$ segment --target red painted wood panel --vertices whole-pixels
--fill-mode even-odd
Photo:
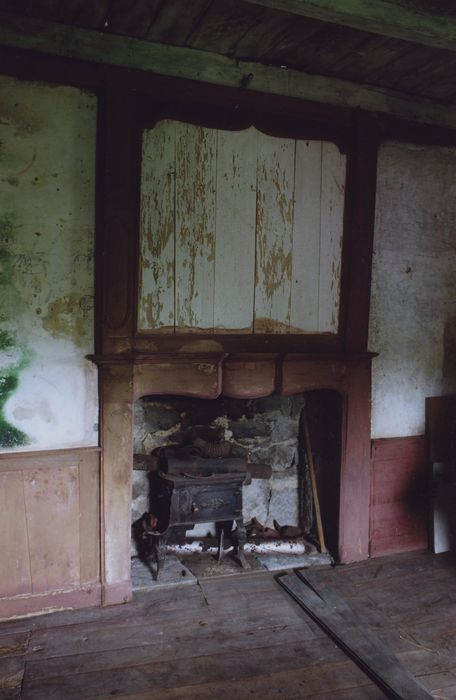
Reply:
[[[23,472],[28,536],[29,543],[33,593],[41,593],[79,585],[80,568],[79,553],[80,549],[79,536],[79,489],[77,456],[75,467],[52,468]]]
[[[31,580],[29,554],[22,473],[18,472],[11,472],[7,473],[0,473],[0,597],[16,594],[31,593]]]
[[[371,456],[372,472],[370,535],[370,555],[375,556],[424,548],[428,548],[428,539],[427,524],[429,508],[429,491],[427,481],[427,450],[425,436],[379,439],[372,442]]]

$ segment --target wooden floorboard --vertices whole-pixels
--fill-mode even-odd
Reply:
[[[137,594],[131,604],[101,609],[75,610],[0,623],[0,700],[75,700],[116,697],[122,700],[241,700],[255,698],[266,700],[305,698],[322,700],[373,700],[386,697],[276,582],[272,574],[262,573],[209,581],[197,586]],[[452,556],[419,552],[369,560],[358,564],[318,570],[318,576],[353,608],[362,619],[436,698],[456,699],[456,562]]]

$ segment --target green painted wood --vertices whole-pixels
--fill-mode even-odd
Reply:
[[[246,0],[251,3],[323,21],[347,26],[365,31],[418,43],[429,46],[456,50],[456,13],[444,11],[438,13],[427,10],[409,3],[386,0]]]
[[[19,17],[6,12],[0,12],[0,45],[111,65],[143,70],[162,75],[233,87],[241,87],[249,75],[249,90],[356,108],[398,116],[424,123],[456,127],[456,108],[444,106],[387,89],[373,88],[345,80],[306,74],[295,70],[278,68],[247,61],[241,61],[201,50],[159,44],[132,38],[105,34],[99,31],[82,29],[36,19]]]

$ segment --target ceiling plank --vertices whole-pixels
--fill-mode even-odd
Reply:
[[[456,12],[441,11],[436,13],[434,3],[433,10],[422,8],[427,6],[420,2],[420,7],[414,6],[404,0],[245,0],[247,2],[277,10],[350,27],[368,32],[405,40],[429,46],[456,51]]]
[[[308,74],[298,71],[233,59],[214,53],[188,48],[159,44],[143,40],[74,27],[0,12],[0,45],[97,63],[136,69],[164,76],[169,76],[218,85],[245,89],[251,91],[279,95],[317,102],[367,110],[401,117],[419,122],[456,128],[456,107],[445,106],[388,89],[367,86],[340,79]]]

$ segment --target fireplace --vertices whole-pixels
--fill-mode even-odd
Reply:
[[[251,401],[271,396],[284,397],[296,396],[315,390],[331,390],[340,396],[340,487],[338,491],[338,521],[331,536],[336,558],[343,562],[361,559],[368,556],[370,465],[370,354],[346,356],[259,353],[255,354],[143,354],[116,356],[115,361],[107,356],[100,361],[102,368],[104,459],[105,465],[103,483],[104,501],[104,538],[105,603],[116,602],[131,595],[130,566],[130,540],[134,402],[142,397],[184,397],[202,400],[239,399]],[[328,506],[334,510],[334,503]]]
[[[236,474],[242,486],[240,515],[247,527],[247,535],[252,535],[255,551],[262,546],[267,548],[272,543],[260,545],[262,538],[300,537],[299,544],[291,542],[292,551],[313,551],[318,540],[309,468],[306,457],[303,423],[304,411],[308,426],[318,485],[318,500],[324,524],[325,543],[330,553],[336,558],[338,550],[338,532],[342,398],[337,391],[321,389],[287,396],[275,393],[263,398],[242,399],[220,396],[211,400],[179,396],[148,396],[135,402],[132,519],[134,527],[133,551],[143,544],[144,535],[143,526],[145,510],[156,514],[162,502],[157,494],[166,489],[165,480],[171,481],[175,490],[174,508],[180,503],[178,491],[196,493],[198,484],[204,491],[213,490],[220,491],[218,483],[222,474]],[[191,524],[186,535],[190,538],[207,537],[216,535],[215,519],[200,513],[186,515],[174,512],[173,520],[176,525],[180,519]],[[165,513],[162,522],[156,522],[156,530],[161,532],[168,526],[169,514]],[[219,524],[224,514],[214,509]],[[232,497],[223,497],[228,509]],[[166,476],[157,475],[161,470]]]

